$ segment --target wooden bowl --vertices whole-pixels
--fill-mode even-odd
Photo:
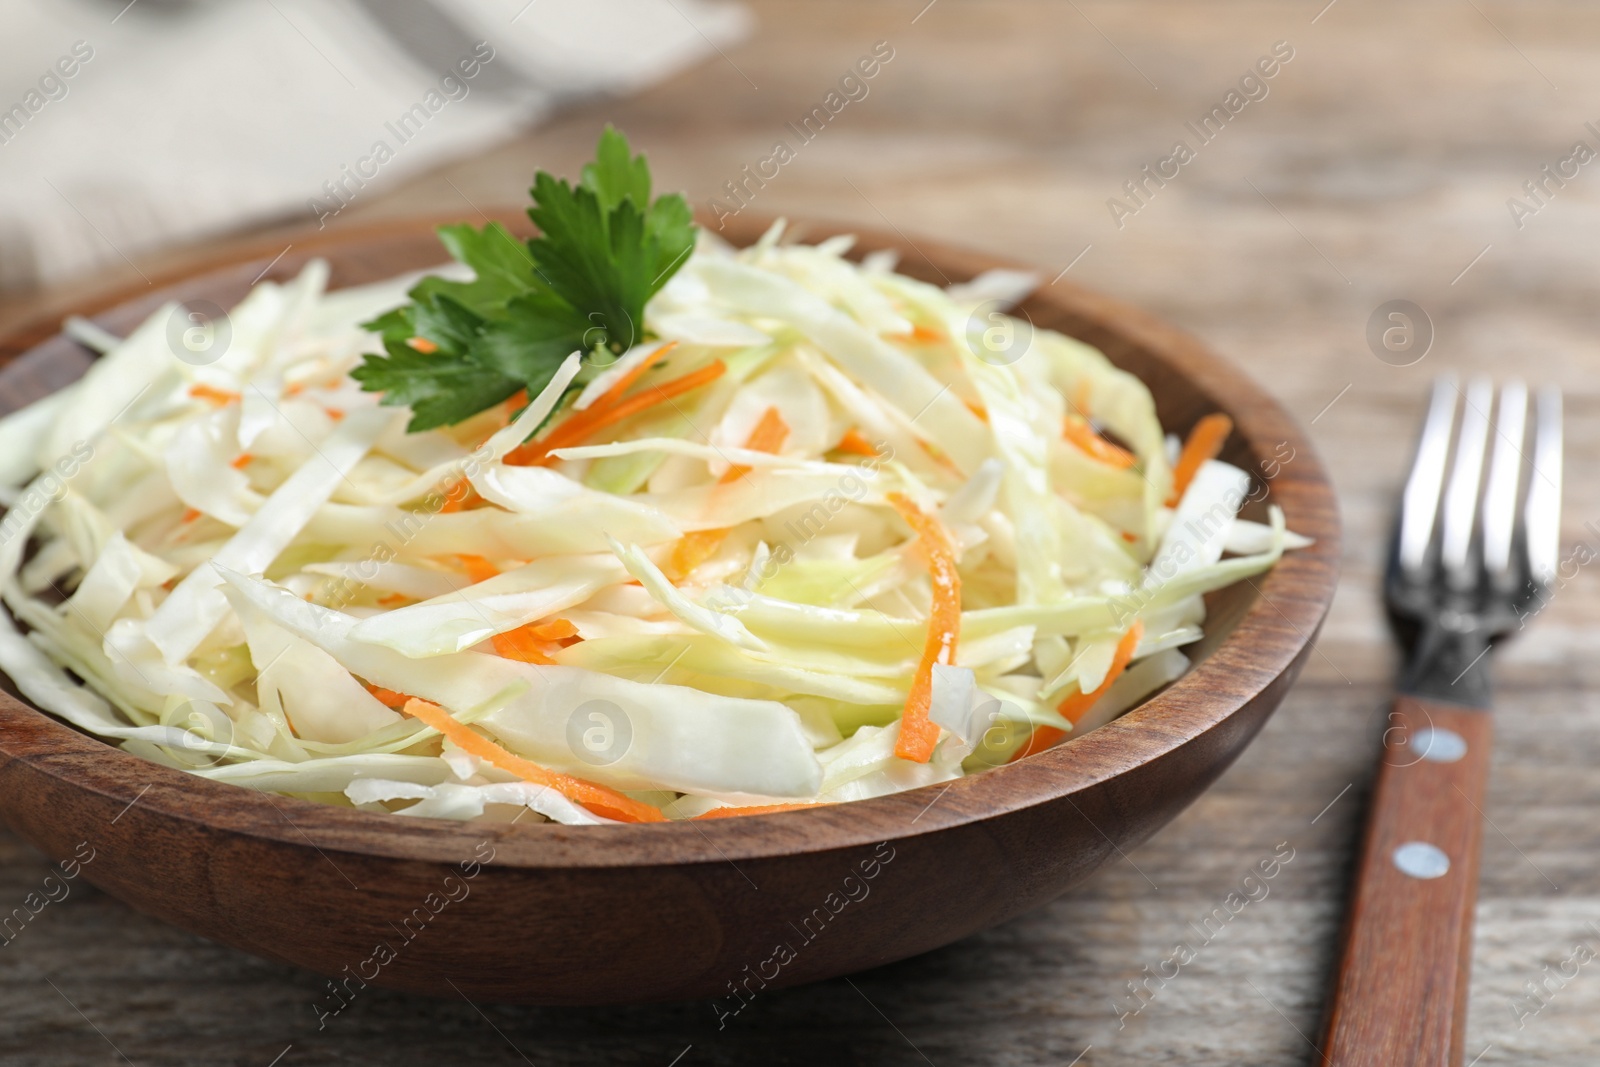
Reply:
[[[224,944],[333,977],[317,1010],[333,1012],[365,983],[478,1001],[576,1005],[719,997],[718,1012],[734,1012],[759,991],[858,971],[934,949],[1043,904],[1152,835],[1209,786],[1253,738],[1303,666],[1335,588],[1340,536],[1333,491],[1310,445],[1288,414],[1253,382],[1186,334],[1121,303],[1059,280],[1021,306],[1033,323],[1084,339],[1150,384],[1164,425],[1181,433],[1209,411],[1227,411],[1237,426],[1224,458],[1264,478],[1293,528],[1317,539],[1314,547],[1290,553],[1266,576],[1213,594],[1205,640],[1187,650],[1200,661],[1184,678],[1111,724],[1020,762],[944,785],[814,810],[702,822],[604,827],[486,825],[384,816],[220,785],[153,764],[78,732],[20,700],[8,683],[0,698],[0,812],[18,835],[58,861],[93,854],[81,876],[141,911]],[[122,334],[168,299],[204,300],[231,308],[257,277],[288,278],[314,255],[331,261],[333,287],[367,283],[443,260],[429,220],[303,235],[278,259],[282,245],[225,248],[200,271],[86,303],[77,311]],[[44,321],[0,341],[0,410],[11,410],[79,376],[90,361],[87,352]],[[851,228],[811,226],[806,239],[855,231],[860,252],[894,248],[905,272],[936,283],[967,279],[1001,260]],[[737,245],[755,240],[765,222],[736,220],[725,233]]]

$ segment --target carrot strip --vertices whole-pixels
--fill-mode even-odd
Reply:
[[[430,340],[419,336],[415,336],[407,340],[406,344],[414,350],[424,354],[432,354],[438,351],[438,345]]]
[[[557,618],[544,623],[530,624],[526,627],[532,635],[542,640],[557,641],[577,637],[578,629],[572,622],[564,618]]]
[[[955,475],[961,476],[960,470],[946,452],[931,441],[918,438],[917,443],[929,457]]]
[[[1111,665],[1102,683],[1091,693],[1076,692],[1063,699],[1057,709],[1061,715],[1076,726],[1090,709],[1109,689],[1113,683],[1126,669],[1143,634],[1143,620],[1136,620],[1118,642]],[[1024,757],[1051,747],[1067,735],[1066,731],[1050,726],[1036,726],[1031,733],[1027,743],[1011,756],[1010,763]]]
[[[1130,452],[1111,443],[1097,433],[1088,422],[1078,417],[1069,415],[1064,422],[1063,435],[1068,441],[1092,459],[1120,469],[1132,468],[1137,458]]]
[[[381,703],[392,709],[400,709],[413,698],[407,694],[363,682],[364,687]]]
[[[989,421],[987,409],[983,404],[975,401],[963,400],[963,404],[977,417],[982,421],[987,422]]]
[[[1100,686],[1090,693],[1075,693],[1065,698],[1058,706],[1058,710],[1063,717],[1076,724],[1083,716],[1105,693],[1127,667],[1143,634],[1143,620],[1136,620],[1119,641],[1114,653],[1112,663]]]
[[[479,443],[480,447],[485,444],[500,430],[510,425],[519,409],[528,404],[528,397],[526,389],[520,389],[494,409],[494,428],[487,433]]]
[[[764,453],[775,456],[789,438],[789,422],[784,421],[784,413],[776,408],[766,408],[744,442],[745,449],[757,453]],[[743,476],[750,467],[729,467],[722,476],[723,483],[734,482]]]
[[[703,368],[653,387],[625,400],[621,400],[597,411],[599,401],[587,411],[578,413],[559,425],[543,440],[525,443],[506,455],[502,462],[508,465],[536,465],[545,462],[553,451],[576,444],[598,431],[716,379],[726,372],[726,366],[720,359]]]
[[[597,407],[604,408],[609,407],[619,402],[626,393],[651,367],[655,366],[678,345],[678,341],[671,341],[659,348],[648,358],[643,360],[625,372],[590,406],[589,411],[594,411]]]
[[[630,388],[679,343],[675,341],[666,344],[625,372],[584,410],[572,410],[561,424],[555,427],[542,443],[526,442],[507,457],[504,462],[519,465],[511,456],[534,455],[538,457],[523,465],[531,465],[542,461],[544,454],[582,439],[602,425],[599,420],[611,409],[620,403]]]
[[[822,806],[826,805],[814,802],[803,802],[801,803],[784,803],[743,807],[733,806],[725,806],[712,809],[692,818],[696,820],[713,819],[764,814]]]
[[[686,576],[713,555],[724,542],[729,531],[725,529],[712,529],[688,533],[675,544],[669,562],[672,574],[679,578]],[[775,454],[781,449],[790,432],[790,428],[776,407],[768,406],[747,439],[745,446],[749,450]],[[749,467],[732,465],[724,473],[718,484],[730,484],[750,471]]]
[[[326,414],[335,422],[339,422],[344,418],[346,413],[342,409],[331,407],[325,408]]]
[[[377,599],[376,603],[381,606],[388,606],[403,603],[409,599],[405,594],[399,593],[391,593]]]
[[[925,764],[930,759],[939,737],[939,726],[930,719],[933,666],[954,663],[959,634],[961,611],[961,584],[953,547],[943,526],[936,518],[924,512],[902,493],[890,493],[889,501],[918,536],[929,569],[933,593],[926,641],[901,718],[901,727],[894,754],[901,758]]]
[[[725,540],[727,529],[709,529],[687,533],[674,544],[669,560],[670,574],[680,579],[686,576],[716,553]]]
[[[554,665],[556,661],[549,654],[549,644],[539,639],[533,635],[529,626],[524,626],[494,635],[491,640],[496,653],[500,657],[518,661],[543,665]]]
[[[516,755],[455,719],[449,712],[435,704],[413,698],[404,705],[403,711],[449,738],[458,748],[526,781],[555,789],[569,799],[604,817],[629,822],[665,822],[665,816],[657,809],[600,784],[550,770]]]
[[[466,479],[458,479],[450,484],[443,492],[444,502],[439,509],[439,513],[457,513],[482,500],[482,498]]]
[[[853,427],[847,430],[835,446],[835,450],[848,453],[872,457],[879,456],[878,450]]]
[[[1175,507],[1202,465],[1218,455],[1233,429],[1232,420],[1226,414],[1215,413],[1199,420],[1188,435],[1173,471],[1173,490],[1166,502],[1169,507]]]
[[[188,395],[198,399],[202,399],[220,406],[225,406],[240,399],[239,393],[202,383],[197,383],[189,388]]]
[[[747,439],[745,446],[747,450],[775,454],[780,451],[790,432],[790,428],[777,407],[768,406]],[[750,467],[734,465],[729,467],[720,480],[722,484],[730,483],[750,472]]]
[[[189,524],[195,522],[202,516],[203,512],[197,509],[189,508],[184,513],[181,520],[182,524]]]
[[[501,573],[497,567],[480,555],[464,554],[456,555],[467,575],[475,585]]]
[[[595,419],[593,424],[585,427],[564,444],[587,438],[595,432],[717,379],[725,373],[726,365],[719,359],[693,372],[655,386],[651,389],[611,405]],[[557,428],[557,434],[567,428],[563,426]]]
[[[242,469],[248,465],[254,458],[250,453],[246,452],[237,456],[230,464],[234,469]]]

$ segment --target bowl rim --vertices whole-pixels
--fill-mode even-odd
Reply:
[[[1151,314],[1058,277],[1029,297],[1144,348],[1233,418],[1236,432],[1258,456],[1281,441],[1294,449],[1294,459],[1271,482],[1293,528],[1316,539],[1311,547],[1286,554],[1256,585],[1257,595],[1214,650],[1176,682],[1104,726],[1021,761],[948,782],[861,801],[730,819],[600,827],[468,822],[401,817],[343,808],[198,778],[120,750],[0,690],[0,774],[14,761],[100,796],[106,804],[283,844],[379,859],[452,862],[492,839],[496,866],[529,869],[638,867],[735,862],[857,847],[948,830],[1071,797],[1171,754],[1227,722],[1278,682],[1306,654],[1331,604],[1338,577],[1340,528],[1333,486],[1304,432],[1282,406],[1242,371],[1193,337]],[[108,287],[37,316],[0,336],[0,369],[59,336],[59,322],[71,313],[90,318],[216,280],[230,270],[262,265],[262,276],[282,280],[313,254],[425,234],[460,217],[419,216],[232,240],[155,276],[149,283]],[[967,277],[989,268],[1032,269],[1013,260],[860,226],[806,220],[795,224],[809,242],[837,234],[855,234],[858,250],[891,249]],[[741,246],[761,235],[772,219],[738,217],[722,234]],[[521,211],[503,210],[484,216],[527,232]],[[284,264],[285,243],[300,253]]]

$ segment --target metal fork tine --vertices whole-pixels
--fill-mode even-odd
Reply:
[[[1471,954],[1471,924],[1492,739],[1489,655],[1499,640],[1516,633],[1545,602],[1543,586],[1556,579],[1562,458],[1561,397],[1554,389],[1542,389],[1530,414],[1527,387],[1516,381],[1504,386],[1495,412],[1495,386],[1476,377],[1466,387],[1452,453],[1453,381],[1436,381],[1424,432],[1402,501],[1399,532],[1384,582],[1385,604],[1406,651],[1406,662],[1390,722],[1397,741],[1386,735],[1345,940],[1345,953],[1323,1047],[1327,1063],[1460,1063],[1465,1019],[1436,1012],[1431,1036],[1418,1039],[1416,1022],[1437,990],[1383,963],[1400,946],[1413,946],[1436,961],[1465,961]],[[1405,879],[1448,877],[1452,907],[1441,909],[1436,898]],[[1465,963],[1451,975],[1458,1005],[1467,1001]],[[1530,472],[1524,477],[1523,440],[1533,420]],[[1496,435],[1492,458],[1485,464],[1492,413]],[[1432,864],[1411,864],[1413,850]],[[1527,573],[1534,579],[1529,589],[1518,588]],[[1443,528],[1433,549],[1434,525]]]
[[[1527,389],[1520,380],[1511,380],[1502,387],[1494,432],[1495,436],[1482,510],[1483,563],[1490,580],[1503,591],[1515,584],[1515,573],[1510,563],[1515,530],[1518,520],[1517,495],[1527,414]]]
[[[1398,553],[1400,568],[1413,581],[1421,578],[1433,534],[1447,465],[1457,389],[1453,376],[1445,375],[1435,381],[1416,455],[1403,495]]]
[[[1486,379],[1477,378],[1468,383],[1457,442],[1456,454],[1444,498],[1441,561],[1451,588],[1466,589],[1472,585],[1475,577],[1470,550],[1483,472],[1483,463],[1489,425],[1489,413],[1493,404],[1493,384]]]
[[[1538,585],[1548,585],[1555,577],[1558,562],[1563,450],[1562,397],[1558,387],[1548,386],[1537,391],[1534,446],[1525,511],[1527,557],[1530,577]]]

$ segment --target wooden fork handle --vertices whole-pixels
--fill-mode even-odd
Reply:
[[[1323,1048],[1326,1067],[1459,1067],[1462,1061],[1485,792],[1491,743],[1489,711],[1401,695],[1391,713],[1345,932],[1345,941]]]

